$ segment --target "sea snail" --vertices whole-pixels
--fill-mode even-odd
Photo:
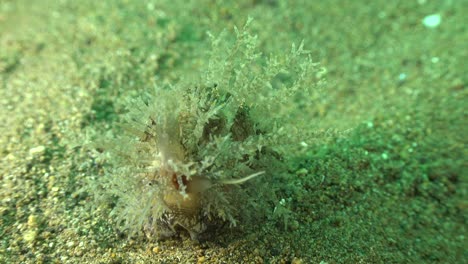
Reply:
[[[144,231],[149,238],[156,237],[160,239],[173,236],[184,230],[190,234],[191,238],[196,240],[199,234],[205,231],[208,217],[203,209],[206,191],[216,186],[223,185],[238,185],[265,173],[263,170],[242,178],[234,179],[213,179],[200,172],[193,172],[185,173],[177,167],[187,165],[185,161],[190,160],[187,154],[187,148],[181,143],[186,136],[180,123],[188,122],[182,116],[169,122],[164,126],[156,126],[156,121],[150,120],[149,131],[156,131],[158,140],[153,140],[154,134],[147,131],[142,139],[143,142],[156,142],[159,158],[154,167],[156,171],[149,176],[155,182],[159,182],[161,189],[161,199],[164,204],[165,212],[156,219],[150,219],[149,223],[144,227]],[[242,141],[250,135],[254,134],[253,123],[249,120],[245,110],[239,110],[235,117],[232,125],[229,130],[234,141]],[[219,134],[225,125],[224,118],[220,117],[216,119],[211,119],[204,127],[200,144],[204,144],[211,136]]]

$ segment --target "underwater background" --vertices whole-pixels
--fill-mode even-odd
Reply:
[[[468,258],[465,238],[467,223],[467,119],[466,115],[468,71],[468,0],[357,1],[345,0],[310,1],[260,0],[221,1],[211,0],[96,1],[46,0],[0,0],[0,263],[465,263]],[[89,187],[110,165],[83,147],[95,133],[111,137],[127,109],[131,99],[155,86],[166,87],[198,79],[215,57],[224,62],[222,49],[213,56],[210,34],[217,36],[226,30],[226,43],[235,42],[237,28],[242,28],[250,17],[249,33],[257,37],[257,49],[262,57],[289,54],[294,43],[296,48],[301,45],[322,69],[313,76],[320,80],[320,94],[309,107],[314,109],[303,116],[312,126],[317,139],[305,138],[301,151],[284,161],[286,177],[270,182],[267,175],[256,177],[254,184],[270,186],[276,191],[273,200],[262,203],[261,213],[252,212],[233,227],[220,223],[198,242],[185,233],[162,241],[150,239],[143,235],[130,237],[116,226],[111,209],[116,201],[109,200],[107,205],[97,204]]]

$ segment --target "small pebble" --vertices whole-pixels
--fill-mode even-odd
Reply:
[[[428,28],[435,28],[439,26],[441,22],[441,15],[439,14],[433,14],[426,16],[423,20],[423,25]]]
[[[294,258],[291,263],[294,264],[302,264],[303,262],[303,260],[299,258]]]
[[[39,155],[43,153],[44,153],[45,149],[45,146],[36,146],[38,147],[31,148],[29,151],[30,154],[33,155]]]
[[[407,79],[407,75],[404,73],[400,73],[398,77],[398,80],[401,82],[405,81]]]
[[[197,263],[200,264],[200,263],[204,263],[205,261],[205,256],[202,256],[198,257]]]
[[[301,168],[303,169],[298,169],[300,170],[296,171],[296,175],[306,175],[308,172],[308,170],[304,168]]]
[[[25,232],[23,235],[23,240],[28,243],[32,242],[36,239],[37,235],[37,230],[35,229],[31,229],[26,231]]]
[[[29,215],[27,223],[28,228],[37,228],[37,217],[35,215],[31,214],[32,215]]]

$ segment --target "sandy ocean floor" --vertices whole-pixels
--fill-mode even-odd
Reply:
[[[341,263],[465,263],[468,259],[466,244],[467,224],[467,118],[466,114],[468,73],[468,2],[464,0],[348,1],[293,1],[271,0],[215,1],[150,0],[140,1],[0,0],[0,263]],[[274,212],[255,221],[240,222],[237,227],[220,226],[208,231],[203,240],[193,241],[185,234],[159,242],[141,236],[130,238],[116,228],[108,207],[96,205],[86,186],[103,172],[82,145],[89,130],[105,133],[113,128],[125,106],[125,98],[156,84],[174,84],[200,74],[199,70],[206,62],[210,47],[207,31],[218,34],[225,29],[232,34],[234,27],[243,25],[248,17],[252,17],[251,33],[257,34],[262,54],[281,54],[303,40],[313,59],[327,69],[323,99],[316,116],[309,118],[323,131],[343,131],[342,136],[318,143],[291,164],[291,179],[283,185],[280,199],[288,214],[278,216]]]

